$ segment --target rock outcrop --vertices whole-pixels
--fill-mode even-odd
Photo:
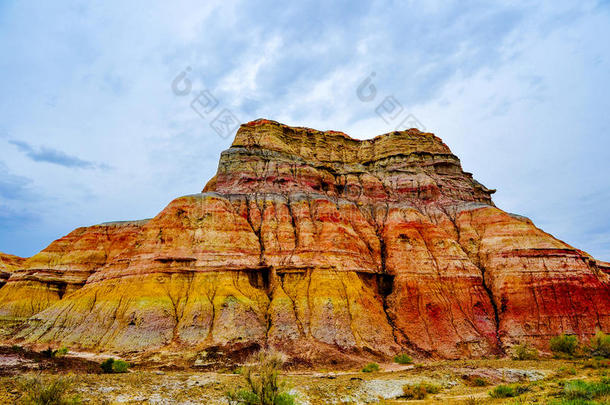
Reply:
[[[26,259],[24,258],[0,252],[0,288],[4,285],[10,276],[13,271],[23,263]]]
[[[438,137],[412,129],[359,142],[340,132],[295,128],[264,119],[242,125],[231,147],[221,155],[218,172],[200,194],[177,198],[152,220],[124,225],[106,225],[79,229],[28,260],[0,291],[0,313],[32,317],[14,340],[125,353],[160,351],[190,353],[235,352],[268,345],[281,349],[297,360],[308,362],[336,362],[352,356],[388,356],[404,350],[418,355],[454,358],[498,354],[514,343],[528,341],[544,348],[550,336],[563,332],[587,336],[599,330],[610,331],[610,284],[609,266],[539,230],[526,218],[506,213],[494,206],[490,191],[462,170],[459,160]]]
[[[19,318],[30,317],[60,300],[66,295],[82,287],[90,275],[103,266],[124,249],[133,246],[135,237],[146,220],[107,223],[88,227],[79,228],[52,243],[41,252],[27,259],[21,259],[12,266],[12,272],[5,285],[0,290],[0,317]]]

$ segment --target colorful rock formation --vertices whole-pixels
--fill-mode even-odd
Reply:
[[[0,288],[4,285],[10,276],[13,271],[23,263],[26,259],[17,256],[6,254],[0,252]]]
[[[60,344],[76,348],[126,353],[159,351],[191,353],[242,350],[271,345],[304,362],[335,362],[351,356],[388,355],[403,351],[448,358],[479,356],[502,352],[513,343],[529,341],[544,348],[550,336],[563,332],[588,336],[599,330],[610,331],[610,284],[609,266],[537,229],[528,219],[503,212],[494,206],[490,191],[461,169],[459,160],[438,137],[412,129],[360,141],[338,132],[289,127],[272,121],[258,120],[241,126],[231,147],[221,155],[218,172],[201,193],[176,199],[151,221],[79,229],[28,260],[0,291],[0,313],[22,316],[34,315],[14,340],[26,342]]]
[[[5,286],[0,289],[0,317],[8,317],[19,318],[30,317],[60,300],[64,296],[82,287],[90,275],[114,258],[119,252],[134,245],[134,238],[145,221],[125,221],[80,228],[50,244],[46,249],[27,259],[22,259],[18,264],[13,266],[12,273]]]

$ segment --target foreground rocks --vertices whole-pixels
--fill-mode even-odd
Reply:
[[[587,337],[599,330],[610,332],[610,266],[536,228],[529,219],[498,210],[491,201],[492,192],[462,170],[458,159],[437,136],[413,130],[386,134],[367,141],[357,141],[342,133],[290,127],[272,121],[259,120],[241,126],[230,149],[222,153],[217,174],[199,194],[177,198],[152,220],[107,224],[78,229],[18,266],[0,292],[0,315],[24,320],[7,340],[37,345],[64,345],[85,350],[112,351],[137,357],[159,352],[175,353],[207,365],[228,356],[242,357],[265,345],[287,352],[296,364],[349,363],[365,357],[385,358],[399,352],[448,358],[473,357],[502,353],[513,344],[528,341],[544,349],[550,336],[565,332]]]

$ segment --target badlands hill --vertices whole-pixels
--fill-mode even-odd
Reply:
[[[610,266],[538,229],[529,219],[502,211],[490,199],[493,193],[461,168],[460,161],[438,137],[412,129],[361,141],[339,132],[290,127],[267,119],[242,124],[231,147],[221,154],[218,171],[201,193],[177,198],[151,220],[102,224],[73,231],[33,257],[10,264],[10,278],[0,290],[0,312],[5,342],[36,345],[61,345],[80,350],[114,352],[133,357],[172,353],[193,360],[223,355],[236,355],[271,345],[303,363],[336,363],[355,358],[389,356],[400,352],[446,358],[474,357],[504,353],[514,344],[527,341],[545,350],[550,337],[562,333],[590,336],[599,330],[610,332]]]

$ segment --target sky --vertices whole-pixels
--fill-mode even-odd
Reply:
[[[538,227],[600,259],[610,261],[610,40],[610,3],[606,1],[517,1],[495,2],[463,1],[312,1],[308,2],[240,1],[19,1],[1,0],[0,5],[0,241],[0,252],[31,256],[75,228],[107,221],[153,217],[177,196],[199,192],[216,171],[220,152],[231,145],[233,124],[263,117],[292,125],[343,131],[361,140],[405,126],[417,126],[440,136],[461,160],[463,168],[488,187],[498,190],[493,199],[499,208],[530,217]]]

